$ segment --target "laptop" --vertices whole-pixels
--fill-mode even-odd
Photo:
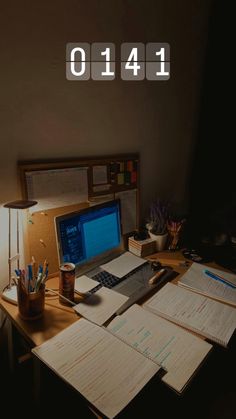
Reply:
[[[84,274],[90,278],[99,282],[99,285],[90,291],[95,292],[102,286],[108,287],[122,294],[132,298],[134,302],[158,285],[149,285],[148,280],[154,275],[151,264],[147,261],[141,260],[142,264],[129,272],[121,278],[111,274],[103,269],[101,265],[117,258],[125,252],[122,235],[120,200],[113,200],[77,211],[55,217],[55,225],[59,264],[70,262],[74,263],[76,268],[76,277],[80,276]]]

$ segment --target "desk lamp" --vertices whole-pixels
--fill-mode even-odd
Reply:
[[[12,262],[17,260],[17,268],[18,270],[20,265],[19,242],[19,210],[26,209],[31,207],[37,204],[37,201],[17,200],[4,204],[4,207],[8,208],[9,219],[8,240],[8,284],[3,291],[2,296],[5,300],[9,301],[17,305],[17,288],[12,278]],[[16,210],[16,254],[12,257],[11,246],[11,235],[12,231],[11,218],[11,213],[12,209]]]

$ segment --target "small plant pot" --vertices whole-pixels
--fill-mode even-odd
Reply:
[[[165,250],[167,242],[168,237],[168,233],[167,233],[160,235],[156,235],[152,233],[149,230],[149,235],[154,241],[155,239],[156,245],[156,250],[157,252]]]

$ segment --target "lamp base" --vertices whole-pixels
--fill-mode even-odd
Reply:
[[[3,299],[7,301],[17,305],[17,287],[16,285],[12,285],[11,288],[7,288],[3,291],[2,296]]]

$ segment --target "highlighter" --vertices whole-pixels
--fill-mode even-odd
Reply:
[[[161,269],[161,270],[157,272],[154,276],[149,279],[148,283],[152,285],[153,284],[154,284],[166,273],[166,269],[164,268]]]

